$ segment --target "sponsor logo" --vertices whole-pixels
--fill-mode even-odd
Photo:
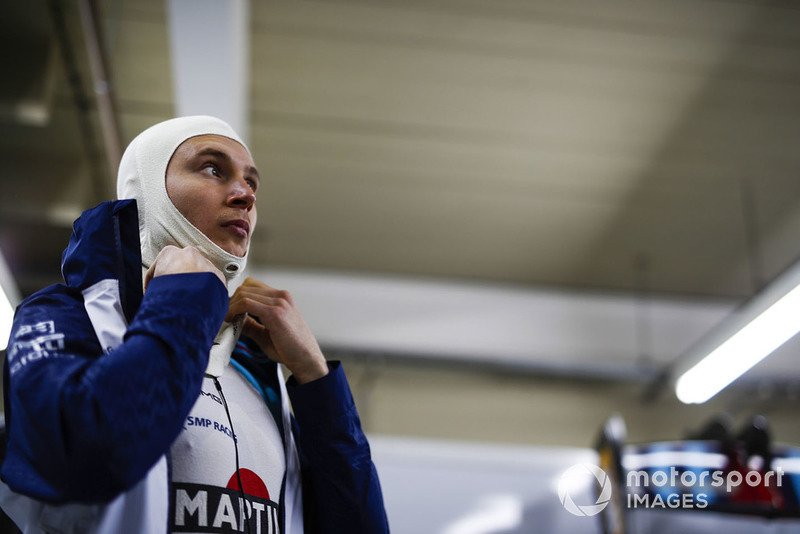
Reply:
[[[9,372],[12,376],[30,363],[53,356],[64,356],[57,353],[65,348],[64,334],[55,331],[54,320],[36,323],[32,325],[22,325],[16,332],[8,351]]]
[[[204,391],[201,391],[200,395],[207,397],[211,399],[215,402],[220,405],[224,405],[220,397],[212,393]]]
[[[235,441],[238,441],[229,427],[217,421],[208,418],[193,416],[187,416],[187,427],[196,427],[215,430],[224,434]]]
[[[187,483],[173,483],[174,512],[173,519],[173,532],[215,533],[236,531],[257,534],[279,534],[278,505],[270,497],[265,484],[254,472],[241,468],[240,473],[243,488],[241,492],[236,473],[231,477],[226,487]]]

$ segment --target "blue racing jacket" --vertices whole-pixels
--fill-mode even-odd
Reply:
[[[224,285],[211,273],[176,274],[154,278],[143,295],[136,201],[106,202],[86,212],[75,222],[73,235],[61,261],[65,284],[48,287],[24,300],[16,310],[4,370],[4,396],[8,446],[1,472],[0,503],[9,516],[33,532],[61,531],[66,532],[170,532],[169,450],[199,395],[210,348],[227,311],[228,295]],[[302,507],[302,519],[295,521],[300,511],[291,509],[291,496],[285,498],[287,510],[282,510],[283,533],[376,533],[389,532],[379,481],[343,370],[337,362],[331,362],[328,376],[307,384],[281,383],[284,427],[292,429],[284,443],[300,464],[294,476],[287,461],[287,479],[297,479],[295,506]],[[268,363],[239,360],[239,368],[247,368],[249,378],[269,375]],[[287,394],[291,401],[295,416],[289,417]]]

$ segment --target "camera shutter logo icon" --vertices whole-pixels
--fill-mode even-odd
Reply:
[[[576,516],[593,516],[601,512],[608,504],[611,498],[612,484],[610,479],[602,469],[596,465],[584,463],[575,465],[571,467],[561,475],[558,485],[558,493],[561,503],[567,511]],[[585,492],[586,482],[588,477],[594,477],[601,489],[595,504],[578,505],[574,501],[571,493]]]

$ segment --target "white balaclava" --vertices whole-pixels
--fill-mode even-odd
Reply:
[[[247,255],[238,257],[222,249],[187,220],[174,205],[168,195],[166,187],[166,171],[171,158],[179,146],[189,138],[211,134],[227,137],[239,143],[250,153],[245,143],[226,122],[210,116],[190,116],[168,120],[150,127],[133,139],[122,156],[118,173],[117,192],[119,200],[132,198],[137,201],[143,272],[150,267],[161,250],[169,244],[182,248],[193,245],[225,275],[228,285],[245,269]],[[228,364],[231,353],[241,332],[245,315],[234,318],[233,323],[223,322],[210,353],[206,373],[213,376],[220,376]]]
[[[168,195],[166,187],[166,171],[171,158],[178,147],[189,138],[211,134],[227,137],[239,143],[250,153],[245,143],[227,123],[212,116],[190,116],[168,120],[150,127],[134,138],[123,154],[118,172],[117,193],[119,199],[137,199],[137,204],[143,266],[145,270],[150,267],[161,250],[168,245],[181,247],[194,246],[224,274],[229,284],[245,269],[247,255],[238,257],[222,249],[187,220],[174,205]]]

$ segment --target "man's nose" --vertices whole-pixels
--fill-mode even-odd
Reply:
[[[244,179],[236,179],[233,183],[227,199],[227,204],[232,207],[243,208],[249,210],[254,205],[256,198],[255,193]]]

